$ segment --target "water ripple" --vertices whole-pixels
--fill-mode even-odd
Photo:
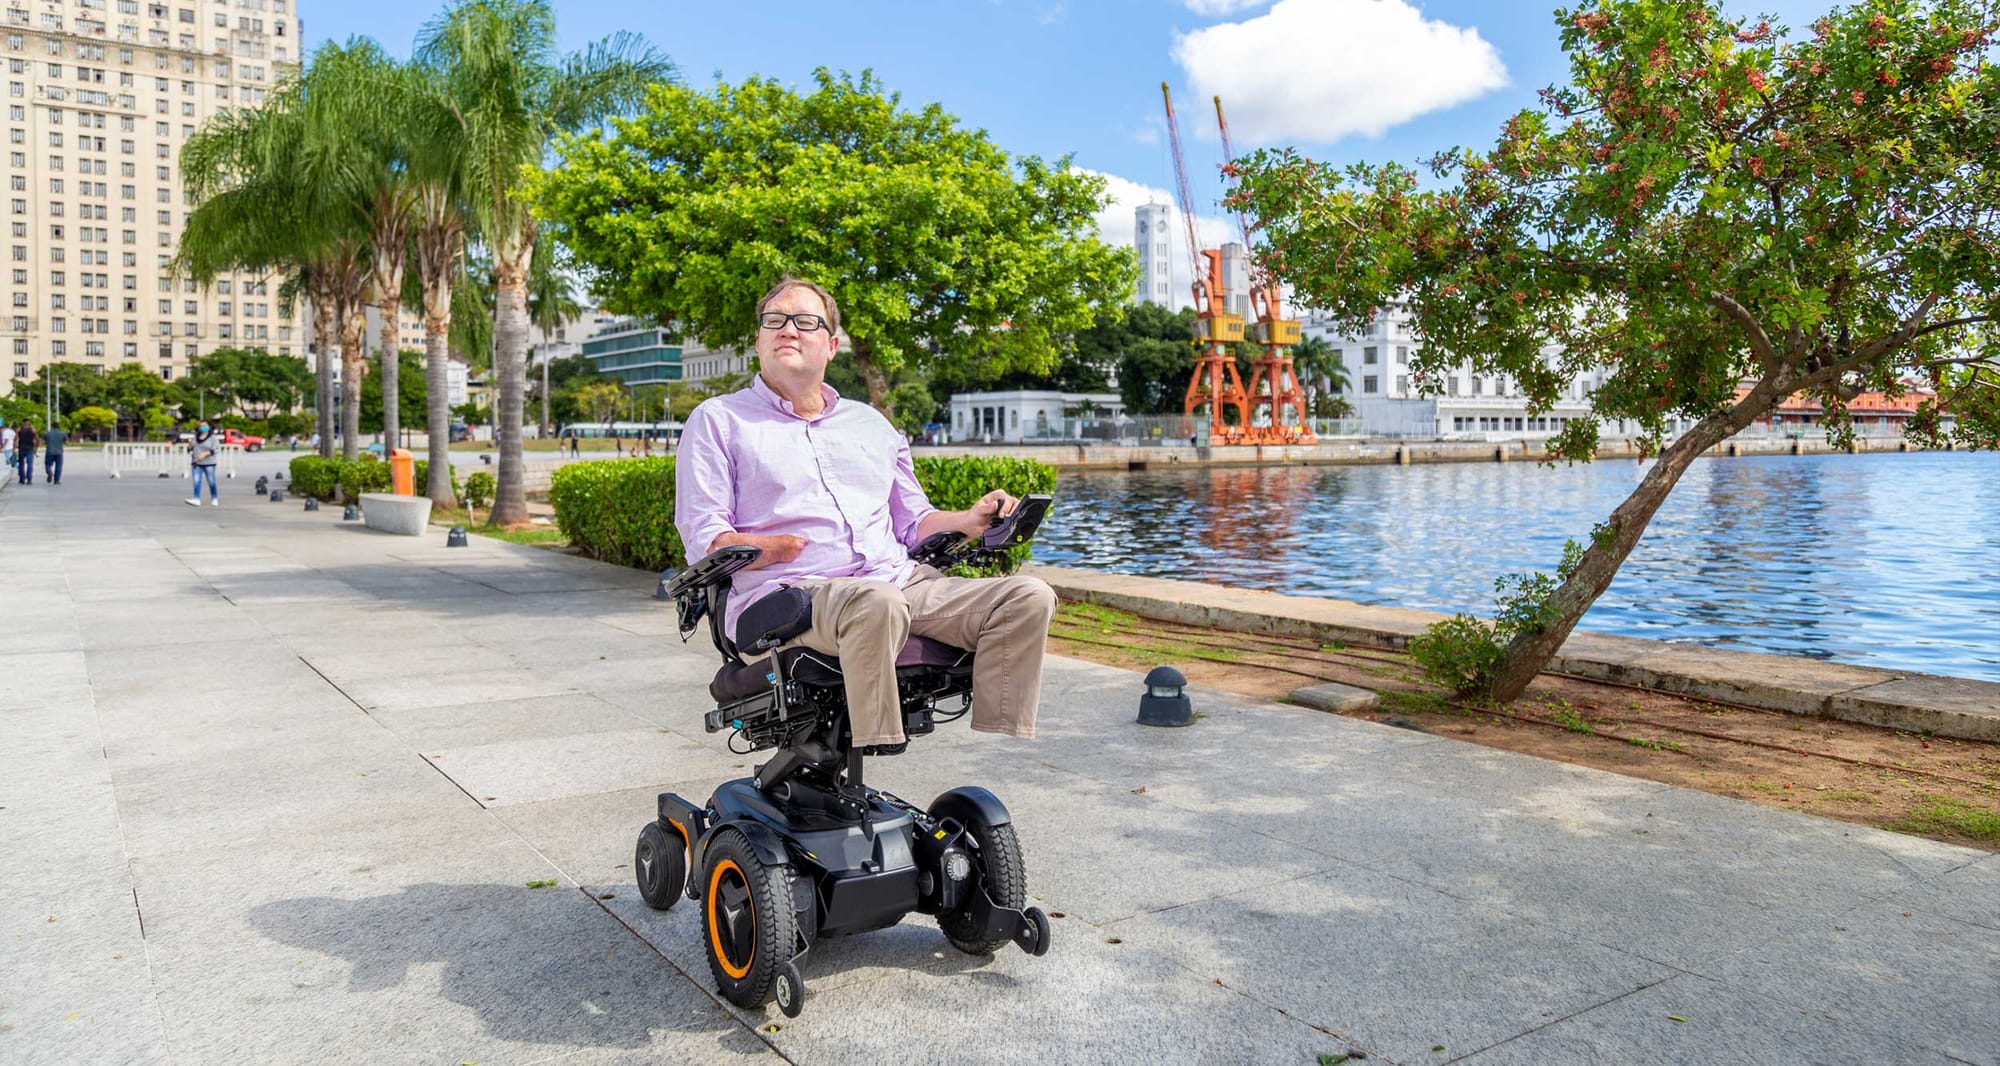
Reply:
[[[1774,652],[1891,668],[2000,681],[2000,604],[1990,577],[2000,570],[2000,457],[1987,453],[1779,456],[1697,460],[1582,626],[1600,632]],[[1548,469],[1528,463],[1411,466],[1211,468],[1132,473],[1065,473],[1058,484],[1060,502],[1037,541],[1036,559],[1047,563],[1435,610],[1490,614],[1496,576],[1555,567],[1567,538],[1583,539],[1633,489],[1640,467],[1629,460]]]

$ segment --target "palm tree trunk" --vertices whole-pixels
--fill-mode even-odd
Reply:
[[[399,319],[403,273],[399,266],[387,272],[378,282],[378,302],[381,372],[383,395],[383,410],[385,449],[400,446],[400,324]]]
[[[332,458],[335,435],[333,368],[340,355],[340,348],[334,325],[334,305],[323,293],[311,300],[318,351],[316,362],[315,430],[319,437],[318,454],[323,458]]]
[[[341,401],[342,457],[348,461],[357,460],[359,453],[359,413],[362,382],[366,373],[365,343],[366,323],[361,304],[357,300],[348,306],[341,323],[343,385]]]
[[[439,508],[457,506],[451,483],[450,458],[450,424],[448,373],[451,288],[449,258],[435,277],[425,276],[424,292],[426,345],[427,412],[429,453],[426,493]]]
[[[495,501],[488,519],[492,525],[505,527],[527,523],[522,443],[522,428],[525,387],[525,351],[528,337],[527,276],[533,241],[532,228],[513,256],[504,256],[495,248],[495,373],[499,381],[499,408],[496,419],[499,459]]]

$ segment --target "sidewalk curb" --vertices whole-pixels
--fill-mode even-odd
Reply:
[[[2000,741],[2000,683],[1862,667],[1791,656],[1746,652],[1577,631],[1548,666],[1550,672],[1769,709],[1972,740]],[[1062,598],[1113,607],[1147,617],[1255,633],[1302,637],[1398,650],[1444,614],[1192,582],[1033,565],[1021,571],[1047,581]]]

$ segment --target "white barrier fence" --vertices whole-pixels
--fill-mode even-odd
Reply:
[[[191,445],[177,443],[148,442],[109,443],[104,446],[103,455],[109,478],[121,478],[127,475],[167,477],[177,474],[184,479],[190,477]],[[243,448],[238,445],[221,445],[217,459],[218,472],[225,478],[234,478]]]

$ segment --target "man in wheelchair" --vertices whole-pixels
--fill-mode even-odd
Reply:
[[[760,300],[756,348],[762,368],[749,388],[703,402],[688,419],[677,462],[676,525],[691,558],[734,546],[753,546],[760,554],[733,574],[721,626],[740,651],[756,656],[775,639],[838,659],[853,744],[869,755],[898,755],[908,743],[896,671],[898,659],[939,659],[952,649],[972,652],[972,729],[1032,738],[1054,594],[1047,584],[1032,577],[955,578],[911,559],[911,550],[939,533],[978,538],[1017,507],[1016,498],[995,489],[966,511],[937,511],[916,481],[907,443],[885,417],[864,403],[840,398],[823,378],[838,349],[839,311],[830,294],[816,284],[787,278]],[[761,682],[768,671],[756,667],[747,682]]]
[[[965,512],[935,510],[916,481],[906,440],[877,412],[826,387],[823,374],[838,348],[839,312],[832,297],[818,285],[787,278],[758,305],[760,371],[749,388],[705,401],[690,415],[678,452],[675,524],[694,563],[668,582],[684,637],[705,617],[725,663],[710,685],[709,732],[732,729],[737,752],[778,749],[750,778],[724,782],[704,804],[663,792],[657,818],[641,831],[633,865],[643,899],[660,910],[684,897],[701,902],[710,967],[721,993],[740,1006],[757,1008],[774,995],[787,1015],[797,1014],[806,994],[797,964],[820,938],[892,926],[912,911],[934,915],[952,945],[985,955],[1010,942],[1037,956],[1049,950],[1049,918],[1028,902],[1023,855],[1007,808],[986,788],[954,787],[922,809],[862,781],[863,757],[902,753],[910,735],[930,732],[936,711],[971,713],[974,730],[1033,737],[1053,591],[1029,577],[969,579],[944,576],[941,567],[1002,552],[1032,536],[1051,500],[992,491]]]

